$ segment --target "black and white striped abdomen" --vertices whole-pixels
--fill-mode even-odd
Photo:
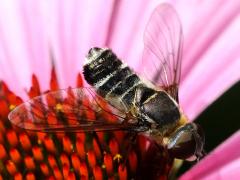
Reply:
[[[86,81],[91,85],[96,88],[97,93],[99,94],[107,100],[109,100],[114,97],[118,98],[123,104],[130,107],[134,99],[135,93],[135,89],[140,86],[143,86],[143,84],[137,75],[126,65],[121,62],[113,52],[109,49],[96,48],[92,48],[89,52],[87,58],[86,64],[84,66],[84,71],[83,73]],[[118,102],[111,101],[111,104],[115,106],[119,106]],[[127,106],[126,109],[127,111]]]

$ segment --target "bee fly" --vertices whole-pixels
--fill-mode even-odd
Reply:
[[[150,85],[139,78],[127,65],[122,63],[120,59],[108,48],[99,48],[95,47],[90,49],[86,59],[86,63],[84,66],[84,76],[87,82],[95,88],[97,93],[109,102],[113,106],[127,114],[130,113],[133,117],[137,119],[139,126],[139,131],[144,131],[157,142],[161,144],[166,143],[169,151],[177,158],[192,160],[202,156],[203,144],[203,134],[200,128],[194,123],[186,123],[185,117],[180,110],[177,102],[164,90]]]
[[[22,128],[30,130],[50,132],[68,131],[73,132],[101,131],[110,130],[123,130],[136,132],[140,132],[153,139],[160,145],[165,147],[173,157],[182,159],[193,160],[200,158],[203,154],[204,139],[204,135],[200,127],[194,123],[189,123],[180,108],[178,102],[178,87],[180,80],[182,45],[183,38],[181,24],[177,14],[173,8],[167,4],[162,4],[157,7],[152,14],[144,32],[144,49],[142,61],[142,69],[139,75],[135,73],[125,64],[108,48],[91,48],[86,57],[86,62],[83,68],[83,72],[85,79],[90,85],[94,87],[96,94],[89,88],[83,88],[71,89],[70,93],[66,90],[62,90],[46,94],[35,98],[17,107],[9,114],[9,118],[12,123]],[[119,118],[115,123],[99,118],[103,112],[110,112],[100,106],[96,99],[100,99],[99,98],[108,102],[114,110],[112,114]],[[71,122],[66,124],[66,118],[61,118],[56,122],[52,123],[46,120],[49,116],[58,117],[62,117],[62,113]],[[82,115],[84,111],[89,111],[93,111],[96,115],[94,119]],[[58,103],[55,108],[49,101],[49,97],[56,99]],[[143,76],[150,81],[147,83],[140,78]],[[91,103],[89,106],[84,103],[86,99]]]

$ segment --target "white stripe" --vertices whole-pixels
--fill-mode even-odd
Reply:
[[[110,90],[106,95],[107,98],[119,85],[119,84],[123,83],[121,81],[119,82],[110,89]],[[128,76],[126,76],[125,80],[126,79],[134,74],[131,74],[133,73],[129,74]]]
[[[104,78],[99,81],[95,84],[93,85],[97,88],[99,88],[100,87],[107,82],[110,78],[114,76],[118,71],[120,69],[122,69],[128,66],[126,64],[122,64],[119,69],[117,69],[118,70],[116,70],[112,73],[109,75],[108,75]]]
[[[108,93],[107,93],[105,97],[108,97],[113,91],[114,90],[118,87],[119,84],[121,84],[121,81],[119,82],[110,89]]]
[[[143,103],[143,104],[148,103],[151,99],[156,97],[158,93],[156,91],[152,96],[148,97],[148,99],[144,102]]]
[[[94,52],[94,54],[92,54],[89,58],[89,53],[85,58],[84,65],[89,65],[90,64],[100,56],[104,51],[108,49],[109,48],[103,48],[99,51],[98,52]]]
[[[122,94],[121,98],[122,100],[124,96],[128,94],[131,90],[143,82],[140,81],[136,83],[123,94]]]

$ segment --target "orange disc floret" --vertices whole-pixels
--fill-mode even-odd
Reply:
[[[0,144],[0,159],[2,160],[6,158],[7,158],[7,153],[5,149],[4,145]]]
[[[86,138],[86,134],[84,133],[76,133],[76,138],[82,141],[83,142],[85,142]]]
[[[128,159],[131,172],[136,172],[138,161],[137,160],[137,156],[135,152],[133,151],[131,151],[128,156]]]
[[[119,150],[119,147],[117,141],[115,139],[111,139],[109,143],[109,145],[110,151],[113,156],[117,154],[118,154]]]
[[[32,77],[32,86],[36,94],[36,96],[40,95],[40,86],[37,78],[35,74],[33,74]]]
[[[101,158],[102,154],[99,146],[96,139],[94,137],[93,142],[93,149],[96,155],[96,156],[98,159]]]
[[[44,157],[43,158],[43,154],[41,148],[38,146],[34,146],[32,149],[33,157],[34,155],[35,160],[40,161],[42,161]]]
[[[92,168],[96,165],[96,156],[94,152],[95,151],[90,150],[90,152],[89,150],[87,154],[89,166]]]
[[[23,132],[24,133],[20,133],[19,138],[20,143],[22,147],[25,151],[27,151],[31,149],[31,142],[28,135],[27,134]]]
[[[50,136],[45,136],[44,140],[44,144],[47,150],[50,152],[55,154],[56,152],[56,148],[54,143],[52,139],[53,138],[48,137]]]
[[[45,163],[41,163],[40,165],[41,173],[45,176],[49,176],[50,174],[49,168],[47,164]]]
[[[97,137],[100,142],[100,144],[105,144],[106,143],[105,138],[106,132],[103,132],[99,131],[101,132],[96,132]]]
[[[18,150],[19,149],[14,148],[10,150],[9,153],[9,154],[11,158],[14,163],[18,164],[21,160],[22,159],[20,154]]]
[[[99,166],[95,166],[93,169],[93,173],[94,179],[98,180],[102,180],[103,178],[103,174],[101,168]]]
[[[89,176],[87,165],[86,166],[85,162],[81,162],[80,167],[80,171],[81,177],[83,177],[87,179],[88,179],[88,174]]]
[[[53,124],[51,125],[57,124],[58,121],[56,115],[53,113],[48,113],[47,116],[47,123],[49,124]]]
[[[45,140],[44,139],[47,135],[47,133],[41,132],[37,132],[36,135],[37,133],[38,140],[38,144],[43,144],[41,143]]]
[[[4,94],[8,94],[10,91],[8,87],[4,81],[0,81],[0,87]]]
[[[51,73],[50,88],[52,91],[55,91],[59,89],[59,85],[57,79],[55,68],[56,67],[53,67]]]
[[[119,164],[118,171],[119,179],[122,180],[127,180],[127,170],[126,166],[121,164],[120,166]]]
[[[148,139],[145,137],[141,135],[140,136],[139,135],[137,139],[138,143],[136,144],[138,144],[140,152],[141,152],[141,156],[145,156],[144,155],[146,151],[149,146],[150,143]]]
[[[14,176],[14,180],[23,180],[23,178],[22,174],[18,172],[18,174],[17,172]]]
[[[48,106],[50,107],[54,107],[57,103],[57,101],[53,95],[51,94],[46,94],[46,98],[45,98]]]
[[[79,170],[80,166],[80,160],[77,154],[75,153],[71,155],[71,159],[72,165],[75,171],[79,174],[80,174],[80,168]]]
[[[6,128],[2,119],[1,117],[0,119],[0,131],[1,133],[5,133],[6,132]],[[0,107],[1,107],[1,106],[0,105]]]
[[[33,87],[32,86],[28,92],[29,99],[30,97],[31,99],[39,95],[38,92],[37,93]]]
[[[22,102],[23,104],[23,100],[19,97],[14,94],[15,93],[9,92],[11,93],[8,93],[7,97],[9,105],[9,109],[12,110],[13,108],[14,107],[15,107],[21,104]]]
[[[25,179],[28,180],[35,180],[36,179],[35,175],[31,172],[29,172],[28,174],[27,172]]]
[[[66,113],[64,114],[68,124],[71,125],[76,125],[78,122],[78,117],[73,113]],[[65,108],[65,106],[62,107]]]
[[[76,178],[75,174],[73,173],[75,172],[69,172],[68,176],[66,180],[75,180]]]
[[[63,146],[64,151],[68,153],[68,154],[72,154],[71,153],[73,150],[73,146],[71,141],[69,137],[68,136],[64,136],[62,140]]]
[[[122,144],[125,136],[127,134],[125,132],[121,131],[114,131],[113,133],[115,138],[119,144]]]
[[[10,131],[9,129],[6,133],[7,140],[12,147],[13,147],[17,146],[19,141],[18,142],[18,138],[16,133],[12,128]]]
[[[34,170],[36,166],[35,165],[34,159],[30,156],[26,156],[24,159],[25,164],[26,168],[30,170]]]
[[[66,133],[64,132],[56,132],[55,134],[58,140],[61,141],[62,141],[63,137],[67,136],[66,135]]]
[[[56,165],[53,169],[53,173],[55,177],[55,178],[61,180],[59,179],[63,179],[62,173],[61,172],[57,166]]]
[[[79,156],[83,159],[85,159],[85,154],[86,156],[84,144],[82,140],[79,138],[78,138],[76,142],[76,149]]]
[[[61,164],[64,165],[65,164],[69,167],[70,166],[70,162],[68,156],[67,155],[62,153],[60,156]]]
[[[52,169],[56,166],[57,166],[57,163],[55,158],[53,157],[55,156],[49,155],[48,156],[48,162],[49,164]]]
[[[7,117],[7,116],[9,112],[9,108],[7,102],[4,100],[0,99],[0,108],[1,106],[0,111],[0,117],[4,118]]]
[[[104,157],[104,163],[107,173],[110,174],[113,172],[113,159],[111,155],[109,154],[105,154]]]
[[[76,84],[78,88],[81,87],[83,87],[83,79],[81,74],[79,73],[78,72],[77,79],[77,83]]]
[[[67,179],[70,171],[69,166],[66,164],[65,163],[62,167],[62,172],[64,179]]]
[[[9,160],[7,160],[5,165],[7,170],[10,175],[14,175],[14,174],[18,172],[16,171],[18,171],[16,166],[13,161]]]

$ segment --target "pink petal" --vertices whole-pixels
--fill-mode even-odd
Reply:
[[[239,173],[240,165],[240,158],[237,159],[233,161],[221,168],[219,170],[207,175],[203,178],[204,180],[215,179],[221,180],[230,179],[232,180],[237,179],[240,177],[240,171]]]
[[[1,26],[0,31],[0,49],[1,47],[0,54],[0,58],[1,58],[0,62],[1,68],[0,79],[1,79],[9,83],[11,89],[15,92],[22,95],[24,94],[24,86],[30,84],[30,78],[31,76],[29,62],[27,58],[27,54],[26,49],[22,46],[23,38],[24,33],[22,29],[22,25],[19,21],[19,10],[14,0],[8,1],[1,1],[0,11],[2,15],[0,17],[0,22]]]
[[[137,71],[140,63],[143,49],[142,37],[147,22],[152,11],[161,1],[150,1],[146,0],[142,1],[135,0],[129,1],[114,1],[110,0],[88,1],[80,1],[76,0],[70,1],[57,0],[49,1],[36,1],[28,0],[21,2],[14,0],[2,1],[0,8],[1,13],[0,22],[1,26],[0,31],[0,65],[2,70],[0,72],[0,78],[6,81],[17,94],[24,95],[24,88],[29,88],[32,72],[36,73],[39,78],[42,89],[45,90],[48,86],[51,64],[49,52],[51,50],[56,61],[54,61],[60,82],[61,88],[65,88],[70,85],[75,87],[75,79],[77,72],[81,71],[85,55],[90,47],[95,46],[107,46],[112,48],[120,57]],[[236,38],[240,29],[238,11],[240,4],[238,0],[226,1],[221,1],[213,0],[210,5],[207,1],[192,1],[186,6],[186,1],[171,1],[177,10],[183,23],[183,27],[185,34],[185,43],[183,63],[183,74],[182,83],[180,89],[180,101],[183,108],[186,113],[192,120],[234,83],[240,79],[238,71],[239,67],[239,59],[240,55],[238,50],[239,42]]]
[[[206,2],[199,3],[195,2],[190,4],[190,7],[185,7],[190,10],[190,12],[179,5],[179,14],[183,17],[182,20],[187,27],[183,27],[185,34],[185,42],[182,71],[182,80],[180,88],[180,103],[188,117],[192,120],[206,108],[210,104],[236,82],[240,80],[240,75],[238,72],[240,65],[239,57],[240,58],[239,48],[240,42],[236,37],[239,35],[240,27],[238,12],[240,5],[239,1],[232,1],[225,1],[221,3],[218,1],[214,1],[210,4]],[[186,18],[190,21],[185,23]],[[190,15],[190,13],[195,14],[195,16]],[[216,9],[220,9],[217,12]]]
[[[239,169],[240,165],[240,150],[239,152],[240,144],[240,131],[238,131],[222,144],[197,164],[190,170],[183,175],[180,179],[181,180],[200,179],[204,178],[209,179],[215,179],[216,177],[220,177],[216,179],[231,179],[230,177],[234,177],[233,179],[237,179],[235,178],[240,176],[239,171],[234,171],[238,167]]]
[[[56,59],[57,63],[56,62],[59,77],[63,88],[69,85],[75,86],[75,79],[77,72],[81,71],[84,58],[90,47],[95,46],[103,46],[107,35],[106,36],[107,27],[112,11],[113,1],[77,1],[79,0],[71,1],[61,1],[55,0],[48,9],[49,17],[52,20],[50,32]]]
[[[44,21],[44,18],[41,1],[35,1],[27,0],[25,1],[16,3],[19,9],[20,23],[22,23],[22,29],[24,33],[23,36],[24,40],[23,40],[22,44],[27,52],[27,57],[29,64],[31,68],[30,72],[36,74],[38,78],[41,85],[42,90],[48,89],[48,84],[45,82],[49,82],[50,78],[51,66],[50,47],[47,31],[46,24]]]

